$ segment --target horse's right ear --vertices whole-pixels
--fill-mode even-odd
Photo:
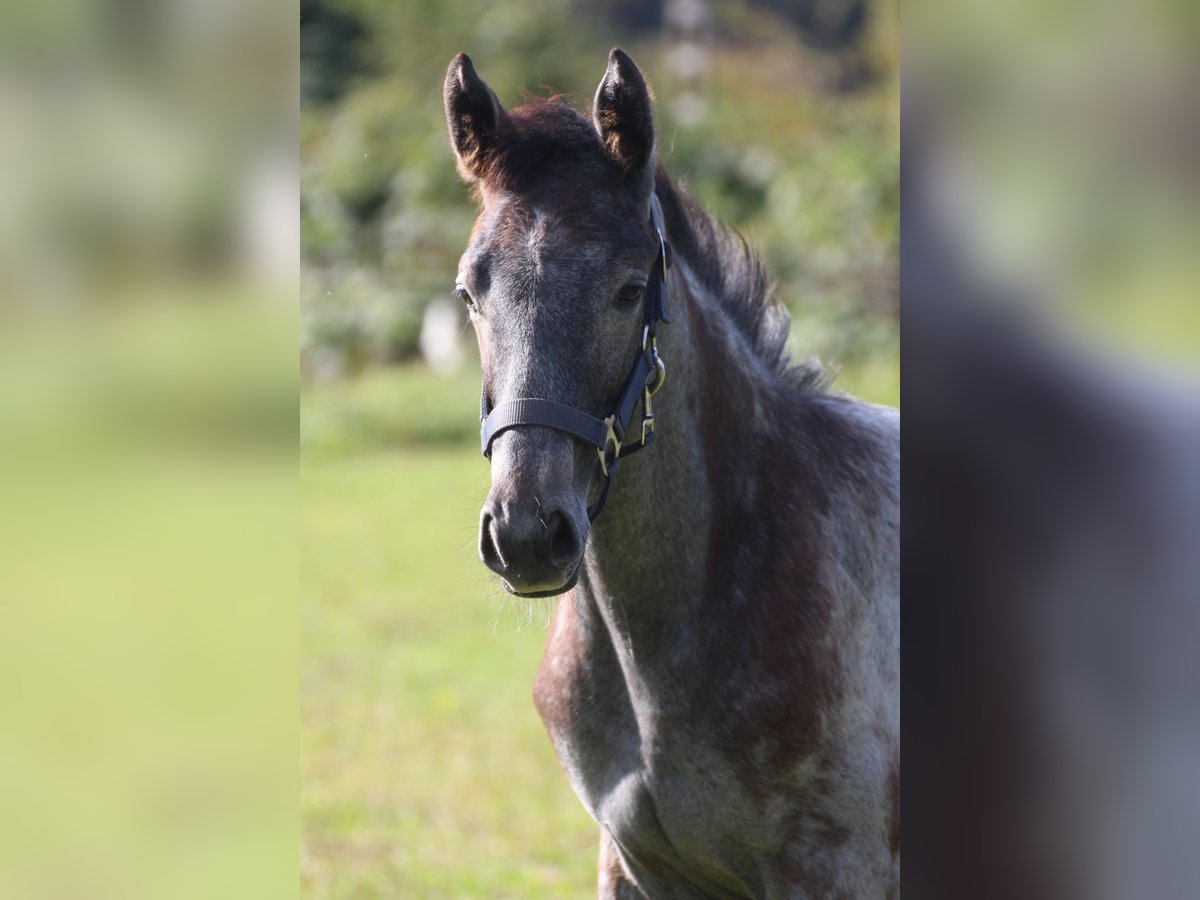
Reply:
[[[494,92],[477,74],[469,57],[464,53],[459,53],[450,63],[444,83],[444,107],[451,145],[456,155],[458,171],[467,182],[474,182],[482,173],[486,154],[494,146],[505,114]]]

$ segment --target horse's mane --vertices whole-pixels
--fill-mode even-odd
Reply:
[[[791,319],[786,307],[775,297],[771,280],[761,260],[740,233],[716,219],[659,165],[656,171],[656,191],[660,199],[673,249],[717,301],[734,327],[768,370],[799,390],[818,391],[825,389],[827,379],[816,361],[793,365],[785,348]],[[484,161],[484,179],[492,188],[518,187],[558,162],[570,165],[594,165],[601,142],[591,122],[561,94],[545,98],[530,97],[521,107],[508,111],[497,145]]]
[[[686,261],[689,268],[710,291],[735,327],[770,371],[798,390],[819,391],[827,387],[827,377],[816,360],[793,365],[786,346],[790,327],[790,314],[774,293],[774,285],[761,259],[739,232],[719,220],[696,200],[658,164],[656,172],[656,186],[674,251]]]

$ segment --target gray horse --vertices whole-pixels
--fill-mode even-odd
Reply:
[[[789,321],[747,245],[698,206],[657,166],[651,96],[641,73],[624,51],[613,49],[589,119],[560,99],[536,100],[506,111],[463,54],[452,60],[445,81],[445,112],[459,171],[475,190],[481,210],[459,267],[457,295],[468,305],[482,355],[484,450],[490,456],[492,485],[481,519],[480,554],[514,595],[560,595],[533,697],[574,791],[600,826],[599,896],[667,898],[899,897],[899,413],[829,392],[815,369],[790,366],[783,350]]]

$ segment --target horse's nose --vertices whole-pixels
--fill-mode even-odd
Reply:
[[[481,558],[490,569],[500,575],[513,591],[521,594],[556,593],[569,587],[573,580],[583,549],[582,536],[569,515],[559,507],[542,506],[531,512],[524,512],[492,499],[484,509],[481,517],[479,547]]]

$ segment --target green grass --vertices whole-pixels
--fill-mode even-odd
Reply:
[[[301,443],[306,452],[325,455],[360,451],[366,448],[392,448],[401,446],[468,445],[478,439],[478,419],[472,413],[478,406],[480,385],[477,365],[464,366],[463,371],[452,377],[438,376],[423,365],[414,363],[399,367],[371,369],[358,378],[305,388],[300,413]]]
[[[530,688],[541,654],[548,607],[510,604],[501,599],[474,556],[475,517],[487,488],[487,465],[472,446],[435,450],[409,449],[386,454],[308,456],[302,479],[301,765],[302,881],[306,897],[594,897],[596,829],[571,792],[531,703]]]

